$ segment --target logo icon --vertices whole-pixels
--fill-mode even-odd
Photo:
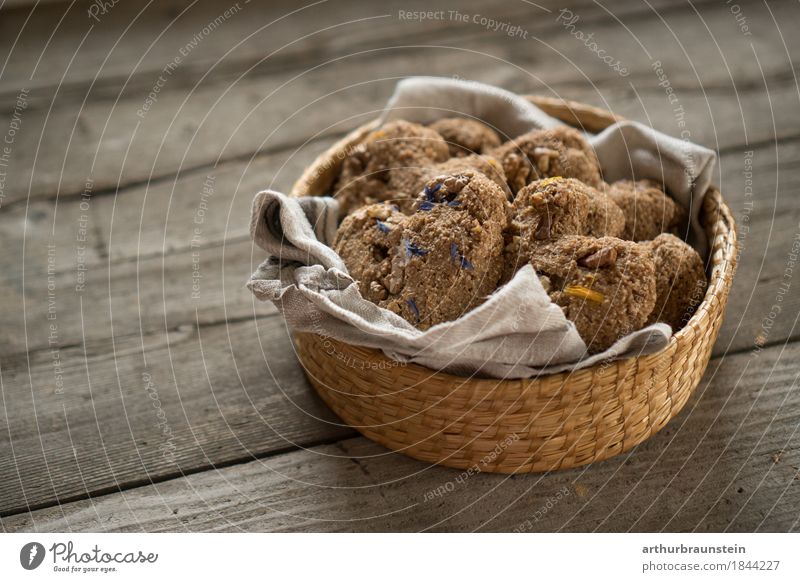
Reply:
[[[37,542],[30,542],[23,546],[20,552],[20,562],[23,568],[27,570],[32,570],[40,566],[44,559],[45,555],[45,549],[43,545]]]

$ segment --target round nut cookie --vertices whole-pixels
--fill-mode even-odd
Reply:
[[[672,234],[664,233],[645,244],[653,251],[655,257],[657,298],[655,306],[649,318],[648,323],[659,321],[669,324],[675,332],[680,329],[689,321],[697,306],[702,302],[707,288],[707,281],[703,262],[696,250]]]
[[[445,161],[449,158],[449,150],[447,144],[435,130],[410,122],[398,120],[386,124],[366,137],[364,141],[354,148],[344,160],[340,174],[333,189],[334,195],[340,203],[340,216],[344,216],[359,207],[377,202],[407,199],[409,195],[405,192],[393,190],[389,184],[390,170],[394,168],[417,168]]]
[[[566,317],[573,322],[591,353],[602,352],[622,337],[644,326],[656,302],[656,279],[653,253],[649,247],[611,237],[595,238],[580,236],[564,236],[549,243],[531,248],[531,262],[552,301],[561,307]]]
[[[333,248],[342,258],[351,276],[358,282],[360,291],[363,297],[375,303],[386,300],[389,294],[387,290],[388,280],[391,270],[392,253],[400,246],[406,216],[389,203],[378,203],[362,207],[344,218],[338,229]]]
[[[519,267],[529,261],[531,248],[565,235],[616,236],[622,232],[625,223],[623,213],[607,195],[575,179],[554,177],[533,182],[520,190],[511,205],[509,227],[506,234],[507,244],[505,251],[505,272],[503,280],[509,280]]]
[[[454,320],[482,303],[496,289],[501,271],[503,243],[502,231],[506,222],[505,195],[499,187],[479,172],[466,171],[462,173],[439,176],[428,183],[415,205],[416,212],[407,218],[399,251],[394,253],[392,259],[390,298],[381,305],[395,312],[420,329],[425,329],[442,322]]]
[[[666,194],[658,183],[652,180],[620,180],[609,185],[606,189],[607,193],[622,210],[625,216],[625,228],[620,237],[628,240],[643,241],[652,240],[662,233],[678,234],[687,221],[687,212],[683,207]]]
[[[501,145],[501,140],[497,133],[487,125],[476,120],[464,118],[444,118],[429,125],[430,128],[436,130],[448,144],[451,157],[458,157],[486,153],[490,149]]]
[[[558,176],[577,179],[593,187],[600,187],[602,183],[600,166],[594,151],[590,145],[576,129],[567,127],[561,127],[548,130],[536,130],[522,135],[489,152],[501,161],[511,190],[516,193],[529,183],[539,179]]]

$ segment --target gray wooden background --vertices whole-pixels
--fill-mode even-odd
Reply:
[[[0,522],[6,531],[415,531],[419,530],[496,531],[783,531],[800,528],[800,406],[797,323],[800,304],[800,152],[798,2],[573,0],[568,15],[555,1],[375,2],[166,2],[115,4],[14,2],[0,11],[0,327]],[[242,285],[262,256],[248,241],[249,206],[254,192],[266,186],[287,189],[314,155],[381,108],[398,79],[420,73],[492,82],[514,91],[564,97],[595,104],[720,151],[717,179],[740,224],[741,259],[724,326],[706,376],[683,412],[658,434],[626,455],[585,468],[546,475],[473,475],[431,466],[391,453],[340,424],[308,387],[282,320],[271,306],[256,303]],[[442,11],[423,20],[414,11]]]

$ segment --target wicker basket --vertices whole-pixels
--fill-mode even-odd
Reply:
[[[393,362],[376,349],[354,346],[309,333],[295,334],[297,353],[314,388],[339,417],[372,440],[417,459],[456,468],[505,473],[547,471],[578,466],[620,454],[653,435],[682,409],[703,375],[720,328],[736,263],[736,237],[732,214],[715,188],[706,195],[702,218],[709,239],[712,271],[706,295],[687,325],[673,336],[667,348],[656,354],[600,364],[575,372],[550,375],[528,380],[498,380],[457,377],[416,365]],[[376,127],[377,120],[357,129],[329,149],[308,168],[291,192],[294,196],[327,194],[340,168],[344,153]],[[531,96],[530,100],[552,116],[595,133],[618,119],[611,113],[582,104]]]

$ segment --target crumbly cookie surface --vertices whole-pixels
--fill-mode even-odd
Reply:
[[[487,125],[476,120],[463,118],[445,118],[432,123],[429,127],[437,131],[448,144],[451,157],[459,157],[486,153],[491,149],[500,145],[501,140],[497,133]]]
[[[564,236],[549,243],[532,248],[530,261],[552,301],[561,307],[566,317],[573,322],[592,353],[603,351],[620,338],[644,326],[656,302],[656,277],[652,250],[647,246],[611,237],[596,238],[581,236]]]
[[[687,213],[683,208],[664,192],[662,188],[657,182],[650,180],[620,180],[609,185],[606,190],[608,194],[622,211],[625,217],[625,226],[620,236],[626,240],[641,241],[653,240],[661,233],[678,234],[687,221]]]
[[[575,178],[593,187],[600,187],[602,183],[600,167],[594,151],[589,144],[577,130],[565,126],[549,130],[536,130],[522,135],[489,152],[501,161],[511,190],[516,193],[530,183],[543,178],[559,176],[567,178]]]
[[[360,291],[364,298],[377,304],[387,299],[392,257],[402,240],[406,217],[391,203],[378,203],[362,207],[344,218],[338,230],[334,245],[334,249],[343,259],[351,276],[358,282]]]
[[[402,203],[412,198],[415,194],[400,190],[390,183],[391,170],[412,170],[445,161],[449,158],[449,150],[447,144],[436,131],[418,124],[399,120],[384,125],[379,129],[373,132],[360,144],[350,152],[343,162],[340,174],[333,191],[340,204],[340,215],[344,216],[359,207],[378,202],[387,201]]]
[[[414,205],[414,213],[407,216],[386,205],[369,206],[344,219],[335,246],[365,297],[398,314],[420,329],[426,329],[438,323],[455,319],[482,303],[496,288],[500,276],[503,244],[502,231],[506,225],[505,194],[497,185],[476,170],[437,176],[427,183]]]
[[[645,244],[652,250],[655,262],[657,300],[647,323],[658,321],[669,324],[674,331],[681,329],[688,321],[704,297],[707,286],[704,264],[700,256],[692,247],[673,235],[664,233]]]

